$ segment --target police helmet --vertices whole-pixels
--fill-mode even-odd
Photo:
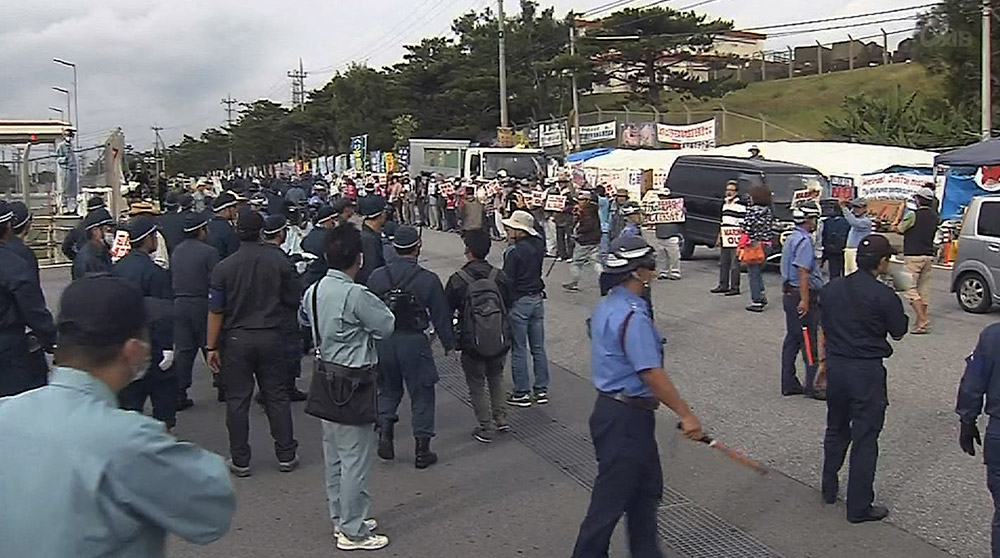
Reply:
[[[818,207],[812,204],[808,204],[796,207],[792,211],[792,220],[796,223],[802,223],[812,218],[818,218],[821,213]]]
[[[622,274],[631,272],[641,268],[652,270],[656,269],[655,250],[649,246],[642,237],[631,235],[626,235],[615,240],[611,243],[604,267],[604,272],[612,274]]]

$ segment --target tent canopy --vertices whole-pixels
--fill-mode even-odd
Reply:
[[[935,164],[940,165],[977,167],[984,166],[993,166],[1000,165],[1000,139],[992,139],[944,153],[935,157]]]

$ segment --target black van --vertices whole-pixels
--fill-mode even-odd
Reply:
[[[822,204],[824,216],[837,210],[836,200],[829,199],[830,189],[827,179],[816,169],[802,165],[759,158],[755,159],[737,157],[690,155],[677,157],[668,175],[667,186],[673,195],[685,199],[686,218],[684,242],[682,249],[682,257],[689,260],[697,245],[714,247],[719,235],[726,183],[731,180],[738,181],[740,194],[749,204],[749,193],[756,186],[766,184],[772,192],[776,229],[773,256],[780,253],[780,243],[781,233],[792,228],[790,208],[793,192],[806,189],[818,182],[823,189]]]

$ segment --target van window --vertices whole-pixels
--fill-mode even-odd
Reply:
[[[1000,238],[1000,202],[985,202],[981,204],[977,226],[977,234],[981,236],[986,236]]]
[[[771,191],[775,201],[791,201],[794,191],[804,190],[818,183],[823,188],[823,197],[828,197],[830,193],[829,185],[823,176],[814,174],[767,174],[766,179],[766,183]]]

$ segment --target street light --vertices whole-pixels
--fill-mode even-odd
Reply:
[[[49,110],[59,113],[61,121],[65,120],[64,112],[65,112],[63,109],[55,107],[49,106]]]
[[[53,62],[71,68],[73,72],[73,112],[71,116],[75,116],[75,121],[70,121],[74,125],[77,132],[77,138],[80,130],[79,121],[78,88],[77,73],[77,68],[76,64],[60,58],[53,58]]]

